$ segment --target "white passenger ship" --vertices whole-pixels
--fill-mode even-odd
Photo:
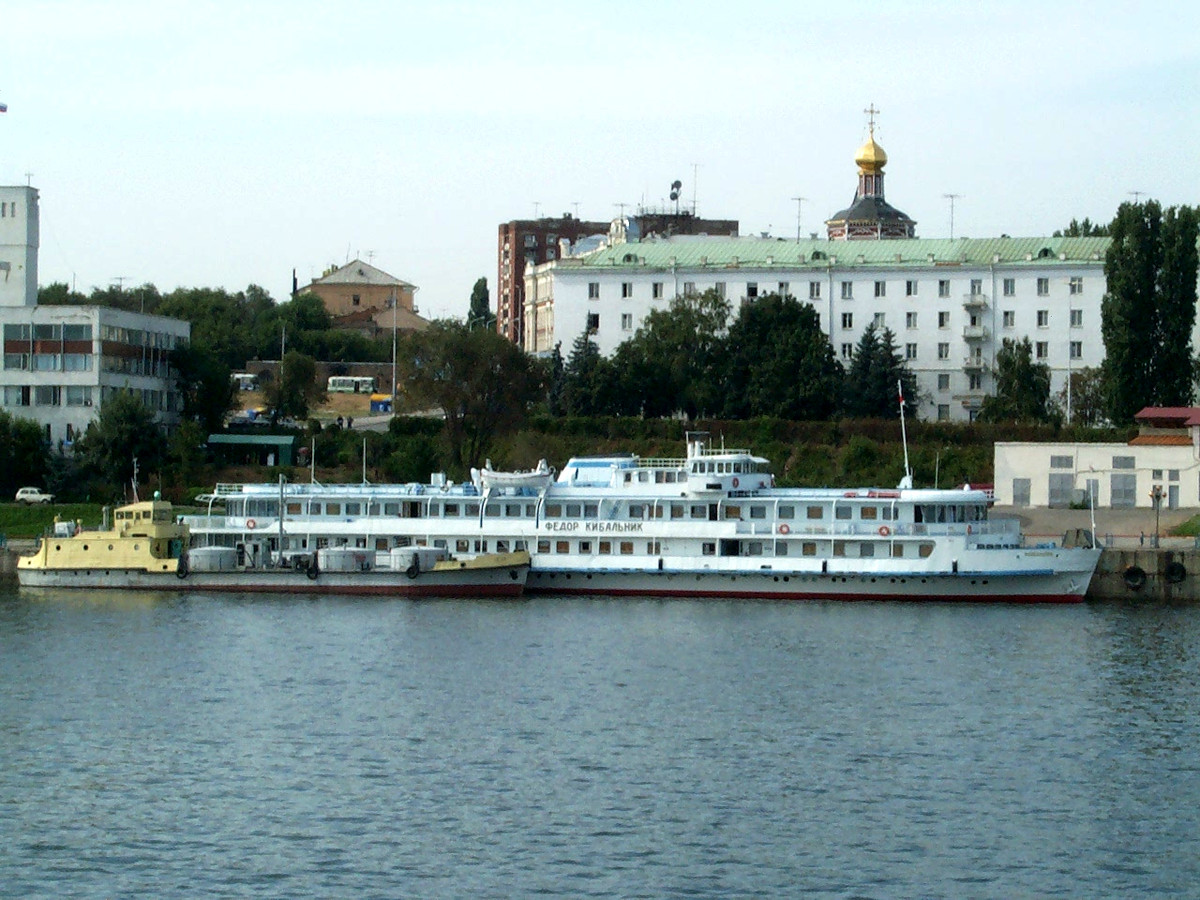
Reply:
[[[526,590],[564,594],[803,599],[882,599],[1077,603],[1083,599],[1101,551],[1094,547],[1026,546],[1015,520],[988,521],[987,495],[977,490],[859,489],[849,490],[776,488],[766,461],[745,450],[708,447],[707,435],[690,434],[686,459],[645,459],[630,455],[572,458],[556,478],[547,466],[527,473],[476,471],[471,483],[455,484],[435,475],[431,484],[380,485],[256,484],[218,485],[206,515],[187,517],[194,547],[221,546],[252,554],[311,552],[335,546],[383,551],[413,546],[443,548],[459,556],[527,550],[532,558]],[[212,510],[222,500],[224,514]]]

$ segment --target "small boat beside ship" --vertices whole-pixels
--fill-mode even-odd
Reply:
[[[403,597],[514,597],[522,595],[531,562],[527,552],[477,554],[465,559],[454,558],[443,548],[418,547],[396,548],[383,553],[352,546],[326,547],[310,552],[278,553],[254,543],[231,547],[192,547],[190,530],[167,501],[157,499],[125,505],[115,510],[112,526],[86,531],[73,522],[56,522],[52,533],[42,538],[34,553],[18,558],[17,573],[21,586],[85,589],[108,588],[169,591],[195,590],[248,593],[322,593]]]

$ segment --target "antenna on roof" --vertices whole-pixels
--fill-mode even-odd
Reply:
[[[692,210],[693,217],[697,214],[697,194],[698,172],[699,164],[694,163],[692,164],[693,172],[693,187]]]
[[[801,240],[801,216],[802,204],[808,199],[798,195],[797,197],[790,198],[797,203],[797,235],[796,239],[798,244]]]
[[[954,239],[954,221],[955,201],[964,197],[960,194],[948,193],[942,196],[950,201],[950,239]]]

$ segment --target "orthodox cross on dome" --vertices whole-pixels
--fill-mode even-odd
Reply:
[[[873,137],[874,131],[874,117],[882,111],[874,107],[873,103],[871,103],[868,108],[862,111],[869,116],[869,131],[871,136]]]

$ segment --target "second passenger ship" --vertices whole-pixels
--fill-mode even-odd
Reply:
[[[572,458],[557,475],[545,464],[530,472],[473,471],[471,483],[455,484],[436,475],[430,484],[221,484],[209,498],[209,514],[187,517],[194,547],[220,546],[245,554],[300,553],[340,547],[386,551],[409,547],[438,548],[460,556],[528,551],[532,559],[526,590],[563,594],[802,599],[891,599],[956,601],[1077,602],[1083,599],[1101,551],[1097,547],[1026,546],[1015,520],[989,521],[987,496],[979,490],[776,488],[766,461],[747,450],[710,447],[706,435],[692,433],[683,458],[643,458],[625,455]]]

